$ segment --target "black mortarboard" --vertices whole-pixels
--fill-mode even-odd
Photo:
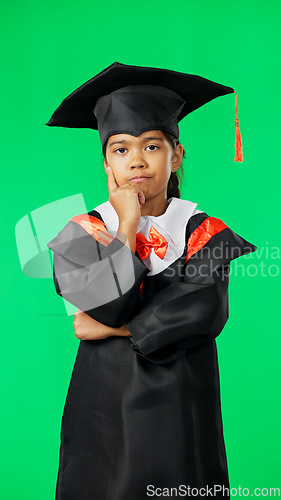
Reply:
[[[79,87],[63,100],[45,125],[78,128],[91,128],[99,131],[102,147],[110,136],[120,133],[125,133],[136,136],[146,131],[156,129],[167,131],[179,138],[179,132],[178,123],[188,114],[215,98],[234,92],[236,108],[236,123],[235,161],[243,161],[242,145],[237,116],[237,95],[233,88],[222,85],[200,76],[159,68],[135,66],[115,62]]]

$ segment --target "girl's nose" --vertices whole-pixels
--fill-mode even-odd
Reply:
[[[131,161],[131,167],[135,167],[142,168],[147,166],[147,164],[143,157],[140,155],[135,155],[135,156]]]
[[[131,167],[136,168],[144,168],[144,164],[142,163],[137,163],[135,162],[131,164]]]

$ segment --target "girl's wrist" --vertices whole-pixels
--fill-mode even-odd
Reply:
[[[131,335],[127,327],[126,322],[125,324],[118,328],[112,328],[113,334],[113,335],[118,336],[127,336]]]
[[[132,253],[135,253],[136,247],[136,234],[138,225],[136,222],[132,223],[126,222],[120,222],[116,236],[116,237],[132,251]]]

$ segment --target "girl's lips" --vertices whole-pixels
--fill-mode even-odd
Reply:
[[[129,182],[139,183],[142,182],[149,180],[152,177],[143,177],[139,178],[135,178],[130,180]]]

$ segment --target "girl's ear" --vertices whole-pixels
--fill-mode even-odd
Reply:
[[[175,168],[179,167],[182,161],[183,155],[183,148],[182,144],[178,143],[180,144],[177,145],[172,158],[172,164],[173,168]]]
[[[106,170],[106,169],[108,166],[106,159],[104,157],[104,168],[106,173],[107,173]]]

